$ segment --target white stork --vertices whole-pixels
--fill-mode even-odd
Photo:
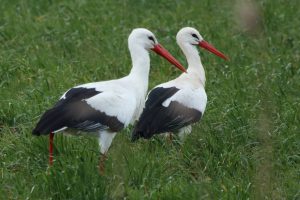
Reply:
[[[132,133],[132,142],[142,137],[147,139],[152,137],[154,134],[178,132],[180,138],[192,131],[191,124],[192,124],[200,120],[204,113],[207,101],[207,96],[205,90],[205,72],[196,46],[199,46],[226,60],[229,59],[228,58],[203,39],[197,30],[186,26],[179,31],[176,37],[177,42],[186,57],[188,64],[187,73],[184,73],[175,79],[165,83],[163,83],[155,87],[149,92],[144,109]]]
[[[165,49],[159,44],[153,33],[146,29],[142,28],[137,28],[132,31],[128,39],[128,46],[130,51],[132,62],[132,68],[129,75],[119,79],[99,82],[88,83],[74,87],[65,92],[57,103],[43,114],[32,133],[35,135],[43,135],[50,134],[49,155],[49,163],[51,166],[53,161],[52,148],[54,133],[67,129],[73,129],[85,132],[89,135],[94,132],[99,138],[100,151],[102,155],[100,159],[99,168],[102,174],[104,171],[104,163],[106,156],[108,150],[116,133],[126,127],[130,124],[137,120],[144,106],[146,93],[148,88],[148,79],[150,67],[150,63],[149,50],[152,50],[166,59],[171,63],[181,70],[185,72],[184,67]]]

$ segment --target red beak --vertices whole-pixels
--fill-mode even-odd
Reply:
[[[152,50],[158,54],[159,55],[163,57],[167,60],[172,64],[182,71],[185,72],[186,72],[186,69],[179,63],[180,62],[176,60],[164,47],[159,44],[157,44],[150,50]]]
[[[219,51],[213,46],[207,42],[203,40],[200,42],[199,41],[199,46],[209,51],[222,58],[225,60],[229,60],[227,56],[226,56],[222,53]]]

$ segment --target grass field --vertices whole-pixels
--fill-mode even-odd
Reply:
[[[262,17],[260,32],[252,33],[242,31],[237,24],[236,1],[207,0],[200,1],[192,0],[143,1],[135,0],[112,1],[108,0],[66,0],[62,1],[54,0],[43,1],[25,0],[1,0],[0,8],[0,199],[184,199],[300,199],[300,41],[300,1],[264,0],[258,2]],[[208,103],[204,117],[201,122],[195,125],[192,134],[181,144],[175,141],[172,145],[163,138],[155,138],[149,141],[140,140],[136,143],[130,143],[130,127],[119,133],[113,142],[106,165],[107,171],[104,177],[99,176],[97,167],[99,152],[97,139],[93,137],[76,137],[60,135],[55,136],[55,162],[53,167],[48,170],[48,137],[32,137],[31,131],[42,113],[54,104],[64,91],[78,84],[122,77],[129,72],[131,63],[127,46],[127,37],[133,28],[144,27],[155,33],[159,41],[183,63],[187,64],[175,41],[175,36],[178,30],[185,26],[192,26],[198,29],[204,38],[230,57],[231,61],[227,62],[207,52],[201,51],[202,61],[206,70]],[[166,61],[151,53],[150,88],[178,76],[180,72],[172,68]]]

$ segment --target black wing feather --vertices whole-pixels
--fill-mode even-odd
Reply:
[[[35,128],[32,133],[35,135],[48,134],[52,132],[56,131],[64,127],[72,128],[80,130],[89,132],[94,131],[101,129],[105,129],[109,128],[113,131],[117,131],[121,130],[125,126],[115,117],[106,115],[105,113],[100,111],[96,110],[89,105],[87,103],[85,100],[98,94],[102,92],[97,91],[93,88],[72,88],[66,93],[64,98],[57,102],[54,107],[46,111],[43,115]]]
[[[202,113],[195,109],[189,108],[175,101],[171,102],[168,107],[164,107],[162,104],[164,101],[174,95],[179,89],[175,87],[167,88],[158,87],[151,91],[146,102],[146,104],[142,114],[133,131],[132,136],[133,141],[141,137],[145,138],[149,138],[156,134],[167,132],[173,132],[183,127],[196,122],[200,120]]]

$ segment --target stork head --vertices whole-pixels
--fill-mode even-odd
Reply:
[[[150,31],[144,28],[137,28],[133,30],[129,36],[128,40],[128,44],[130,51],[135,51],[133,50],[137,47],[141,47],[148,51],[151,50],[163,57],[176,67],[182,71],[186,73],[186,69],[161,45],[158,42],[154,34]]]
[[[158,42],[154,34],[150,31],[144,28],[135,28],[137,29],[133,29],[133,30],[129,36],[128,41],[129,48],[133,45],[137,46],[137,45],[142,47],[146,49],[146,50],[150,50],[150,49],[154,48],[155,45],[159,43]]]
[[[176,38],[177,42],[179,45],[184,44],[197,45],[209,51],[222,58],[226,60],[229,58],[219,51],[213,46],[204,40],[202,36],[200,34],[195,28],[189,27],[184,27],[178,32]]]

